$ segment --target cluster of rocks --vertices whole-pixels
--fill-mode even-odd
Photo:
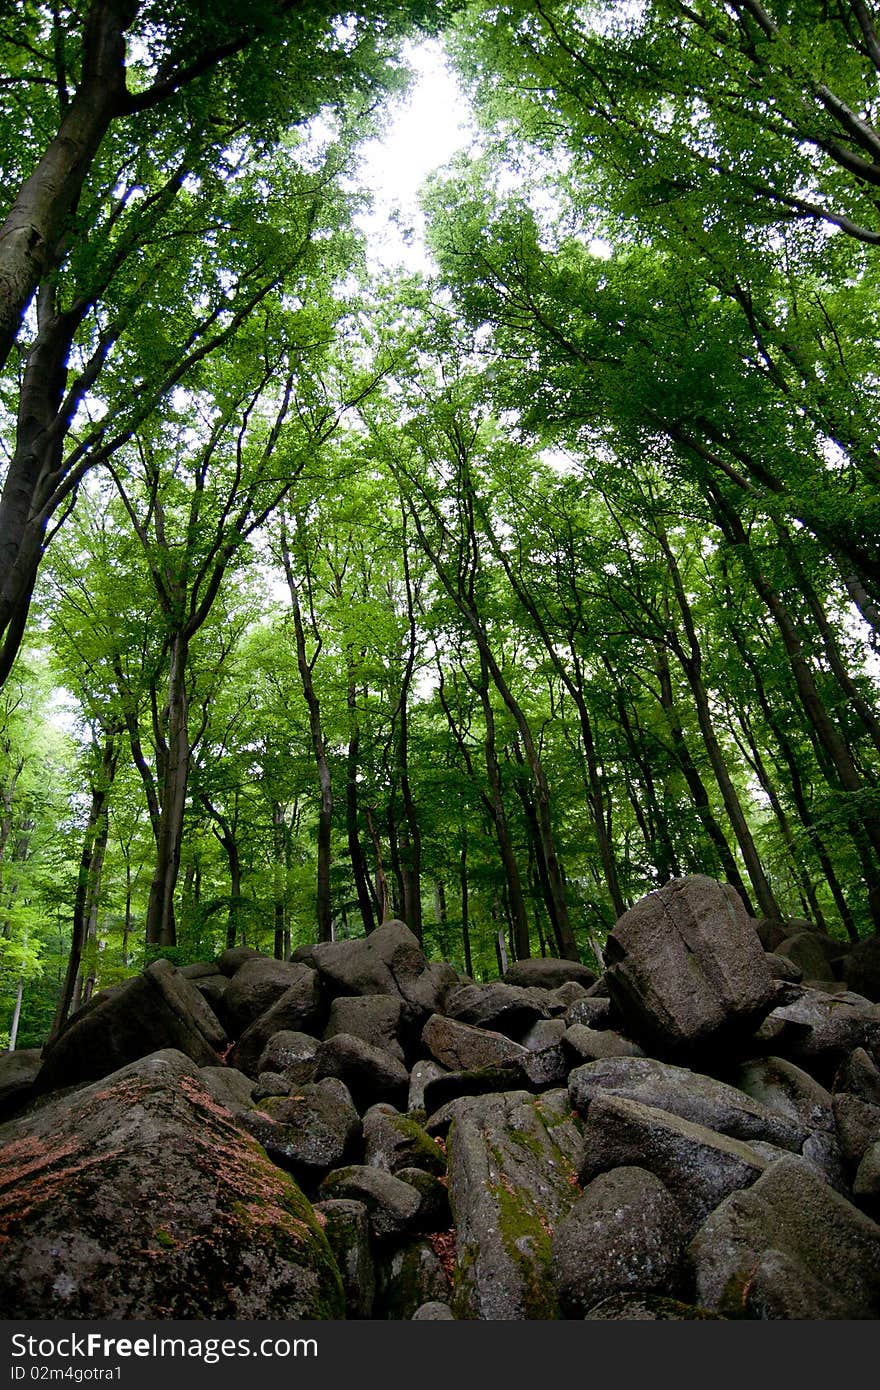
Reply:
[[[875,1318],[880,1310],[880,939],[849,951],[806,923],[753,922],[726,886],[690,876],[649,895],[616,923],[601,978],[575,962],[546,959],[518,962],[497,982],[478,984],[427,958],[403,922],[387,922],[366,938],[301,948],[285,963],[244,947],[226,951],[216,963],[175,968],[164,960],[95,998],[43,1052],[12,1054],[0,1067],[0,1300],[10,1316],[36,1318],[235,1318],[542,1319]]]

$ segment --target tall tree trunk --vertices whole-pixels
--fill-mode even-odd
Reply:
[[[484,717],[484,751],[489,792],[488,798],[503,866],[516,955],[520,959],[528,959],[530,955],[529,924],[518,865],[512,842],[504,804],[499,763],[497,755],[494,716],[489,691],[488,666],[481,653],[478,690]]]
[[[797,625],[788,608],[761,570],[740,518],[715,489],[711,489],[711,495],[716,505],[725,534],[742,560],[745,571],[779,631],[804,711],[815,738],[817,749],[827,760],[841,789],[848,794],[846,819],[860,860],[867,890],[868,904],[876,931],[880,931],[880,817],[864,796],[866,786],[857,769],[846,741],[825,707],[804,652]]]
[[[317,835],[316,921],[318,942],[326,942],[332,938],[331,871],[331,840],[333,809],[332,781],[322,724],[320,703],[314,684],[313,674],[315,658],[309,660],[306,645],[305,625],[285,530],[282,524],[281,537],[282,555],[293,615],[298,669],[309,716],[310,737],[318,775],[320,794]]]
[[[172,634],[169,651],[166,751],[162,781],[161,812],[158,830],[156,867],[151,884],[146,921],[146,940],[148,945],[172,947],[176,945],[174,898],[179,868],[191,750],[188,726],[188,702],[186,683],[189,641],[179,630]]]
[[[748,876],[754,890],[760,912],[767,917],[777,917],[781,915],[772,890],[764,872],[743,808],[729,772],[715,732],[707,689],[702,678],[702,653],[693,618],[678,565],[662,525],[657,522],[655,531],[668,567],[687,642],[686,650],[675,633],[671,633],[673,648],[691,689],[701,733],[733,832],[740,849]]]
[[[357,899],[366,936],[370,934],[376,926],[372,897],[359,832],[359,803],[357,778],[359,763],[360,736],[356,718],[356,693],[354,685],[349,685],[347,697],[350,721],[350,733],[346,765],[346,823],[348,846]]]
[[[49,1042],[57,1037],[67,1020],[75,994],[88,932],[92,904],[97,898],[94,882],[101,865],[108,832],[107,808],[118,760],[117,732],[105,731],[100,767],[92,781],[90,810],[81,850],[73,907],[71,946],[64,979],[49,1035]]]
[[[461,911],[462,940],[464,955],[465,973],[469,978],[473,978],[473,966],[471,953],[469,891],[467,869],[467,834],[464,828],[461,835],[459,855],[459,876]]]
[[[659,682],[660,702],[669,727],[673,751],[685,779],[695,808],[702,824],[717,853],[720,864],[727,880],[736,890],[750,916],[754,915],[750,897],[723,831],[712,811],[708,792],[690,752],[675,704],[667,655],[663,649],[658,649],[656,664]]]
[[[275,959],[285,959],[286,882],[285,865],[285,854],[286,824],[283,804],[274,800],[272,808],[273,842],[273,906],[274,928],[273,954]]]

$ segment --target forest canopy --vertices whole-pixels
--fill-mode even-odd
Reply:
[[[5,8],[0,29],[0,411],[0,1046],[37,1046],[93,994],[161,955],[187,963],[242,943],[285,958],[304,943],[361,935],[399,916],[429,953],[480,979],[506,961],[547,953],[600,964],[605,935],[628,906],[672,877],[701,872],[731,884],[753,917],[806,918],[846,943],[880,929],[878,256],[880,252],[880,44],[874,7],[859,0],[693,0],[329,3],[325,0],[33,3]],[[476,138],[422,189],[430,258],[423,272],[376,268],[363,220],[359,157],[408,83],[407,51],[430,36],[440,40],[472,107]]]

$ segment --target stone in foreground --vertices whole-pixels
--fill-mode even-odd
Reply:
[[[553,1227],[570,1210],[579,1193],[575,1169],[580,1140],[578,1121],[571,1116],[565,1091],[549,1092],[537,1099],[522,1091],[504,1095],[494,1094],[455,1101],[449,1142],[449,1194],[456,1234],[456,1269],[453,1307],[457,1317],[495,1320],[556,1318],[561,1314],[551,1269],[551,1236]]]
[[[321,1319],[342,1317],[344,1305],[339,1271],[313,1209],[294,1182],[270,1163],[259,1144],[242,1132],[204,1086],[197,1070],[184,1055],[170,1050],[145,1058],[74,1094],[58,1097],[0,1128],[0,1233],[4,1254],[0,1270],[0,1303],[7,1317],[38,1319]]]
[[[825,1183],[801,1160],[787,1156],[775,1162],[749,1190],[732,1194],[709,1216],[691,1244],[690,1257],[694,1267],[698,1302],[727,1316],[779,1319],[864,1319],[880,1317],[880,1227]]]

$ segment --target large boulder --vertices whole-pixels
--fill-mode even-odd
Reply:
[[[755,929],[736,893],[701,874],[674,880],[645,897],[619,919],[606,943],[606,980],[610,994],[624,1018],[626,1030],[653,1054],[684,1057],[724,1052],[739,1039],[747,1037],[773,1004],[776,987]]]
[[[402,998],[410,1018],[421,1020],[442,1007],[447,992],[459,979],[453,967],[443,962],[429,963],[416,937],[403,922],[395,919],[384,923],[365,938],[322,943],[311,948],[310,959],[324,979],[332,995],[387,995]]]
[[[321,1043],[316,1059],[315,1078],[335,1077],[343,1081],[348,1088],[358,1109],[362,1113],[375,1103],[386,1101],[398,1108],[405,1106],[409,1087],[409,1076],[404,1065],[389,1053],[353,1035],[337,1034]]]
[[[316,1059],[320,1044],[318,1039],[306,1033],[289,1029],[281,1029],[270,1037],[260,1055],[257,1068],[258,1074],[269,1073],[277,1075],[294,1084],[298,1084],[311,1080],[315,1069]]]
[[[259,956],[246,959],[230,980],[224,995],[223,1007],[233,1035],[239,1036],[261,1015],[267,1012],[289,989],[301,981],[303,967],[291,962]]]
[[[824,990],[790,986],[795,995],[768,1014],[756,1035],[758,1043],[765,1042],[826,1084],[830,1083],[843,1060],[856,1048],[864,1048],[875,1060],[880,1057],[880,1007],[853,993],[830,993]]]
[[[272,1164],[258,1144],[238,1128],[204,1085],[196,1066],[180,1052],[166,1051],[139,1060],[90,1086],[45,1101],[42,1106],[0,1127],[0,1163],[4,1172],[0,1214],[3,1259],[0,1265],[0,1300],[7,1316],[32,1319],[266,1319],[339,1318],[344,1306],[339,1272],[312,1208],[294,1182]]]
[[[698,1302],[731,1317],[803,1319],[860,1319],[880,1317],[880,1227],[824,1182],[801,1160],[787,1156],[778,1160],[748,1189],[731,1195],[710,1215],[692,1241],[689,1252]]]
[[[422,1035],[422,1045],[438,1063],[452,1070],[470,1070],[487,1066],[499,1066],[525,1060],[529,1055],[528,1049],[498,1032],[458,1022],[439,1014],[433,1014],[426,1022]]]
[[[322,1200],[335,1199],[347,1199],[362,1202],[367,1211],[370,1229],[375,1240],[381,1244],[401,1242],[418,1231],[422,1204],[420,1193],[409,1183],[379,1168],[360,1165],[351,1165],[332,1171],[323,1179],[320,1190]]]
[[[351,1157],[361,1135],[361,1122],[346,1087],[338,1079],[326,1078],[321,1081],[300,1086],[295,1095],[269,1098],[243,1116],[244,1126],[262,1145],[273,1162],[293,1173],[303,1183],[313,1182]]]
[[[802,1120],[784,1115],[730,1085],[683,1068],[648,1058],[618,1057],[599,1060],[574,1069],[569,1075],[569,1094],[573,1107],[585,1118],[592,1103],[597,1096],[612,1094],[676,1115],[695,1124],[750,1143],[759,1140],[799,1154],[814,1128]]]
[[[403,1114],[387,1103],[380,1103],[371,1107],[363,1117],[364,1161],[368,1166],[380,1167],[396,1175],[402,1169],[417,1167],[438,1175],[446,1175],[445,1155],[437,1143],[411,1115]]]
[[[97,1079],[155,1051],[171,1048],[182,1052],[200,1066],[216,1065],[226,1040],[225,1032],[201,993],[165,959],[152,963],[143,973],[95,997],[86,1007],[74,1014],[56,1040],[47,1046],[36,1084],[41,1092]]]
[[[269,1040],[281,1030],[313,1034],[322,1027],[326,1010],[320,979],[316,971],[305,965],[289,962],[289,969],[296,974],[290,976],[291,982],[283,994],[263,1013],[256,1018],[244,1032],[233,1050],[230,1059],[232,1064],[249,1075],[256,1077],[259,1073],[260,1059]]]
[[[38,1049],[23,1049],[10,1053],[0,1054],[0,1120],[4,1119],[26,1104],[34,1092],[34,1084],[42,1064],[42,1050]]]
[[[841,964],[841,971],[851,990],[875,1002],[880,1002],[880,936],[874,935],[858,943],[847,952]]]
[[[753,1184],[767,1167],[767,1159],[756,1148],[664,1111],[606,1092],[592,1099],[583,1133],[583,1149],[578,1173],[584,1186],[605,1171],[624,1165],[648,1169],[665,1184],[681,1210],[685,1232],[689,1239],[709,1213],[730,1193]]]
[[[579,1124],[570,1114],[566,1092],[557,1090],[537,1099],[525,1093],[496,1094],[456,1101],[449,1139],[449,1195],[456,1232],[456,1262],[454,1308],[459,1317],[483,1319],[538,1319],[559,1317],[559,1305],[551,1267],[551,1231],[579,1196],[575,1167],[580,1146]]]
[[[840,959],[843,948],[830,937],[815,931],[799,931],[781,941],[775,948],[775,955],[789,960],[799,967],[803,977],[810,981],[832,981],[836,979],[836,966]]]
[[[597,978],[595,972],[588,967],[576,961],[546,957],[539,957],[515,962],[504,973],[502,979],[505,984],[523,987],[535,986],[548,990],[552,990],[571,982],[575,982],[586,989],[595,983]]]
[[[680,1285],[685,1241],[681,1212],[663,1183],[654,1174],[638,1167],[621,1167],[596,1177],[555,1228],[552,1238],[552,1267],[562,1309],[567,1317],[581,1317],[607,1296],[630,1290],[670,1293]]]
[[[546,1019],[550,1011],[550,1004],[545,989],[520,987],[497,981],[480,985],[472,984],[455,987],[447,997],[443,1013],[460,1022],[500,1032],[517,1040],[539,1019]]]
[[[404,1004],[400,996],[380,995],[360,996],[340,996],[332,1001],[328,1021],[324,1031],[325,1039],[340,1034],[358,1037],[374,1047],[387,1052],[402,1064],[405,1059],[401,1038]]]
[[[367,1207],[357,1200],[339,1198],[315,1203],[314,1210],[319,1220],[323,1222],[325,1233],[341,1273],[345,1296],[345,1316],[349,1319],[367,1319],[372,1316],[375,1287],[375,1270],[370,1241],[370,1231]]]

